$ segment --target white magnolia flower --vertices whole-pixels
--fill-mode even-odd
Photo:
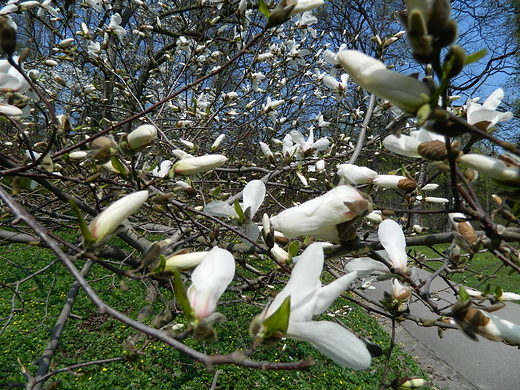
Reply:
[[[361,167],[356,165],[350,164],[341,164],[337,166],[337,173],[340,178],[340,184],[348,183],[353,185],[364,184],[370,184],[378,174],[374,171],[369,168],[365,167]]]
[[[88,152],[86,151],[75,151],[69,154],[69,159],[75,161],[81,161],[87,158],[88,154]]]
[[[378,232],[378,236],[383,247],[384,251],[377,252],[391,262],[396,269],[405,270],[407,263],[406,242],[404,234],[400,226],[394,221],[390,219],[386,219],[379,225]]]
[[[254,216],[260,207],[264,200],[266,192],[265,184],[260,180],[251,180],[245,187],[242,193],[243,201],[241,206],[247,220],[243,221],[247,237],[254,241],[258,238],[259,231],[256,225],[252,220]],[[228,217],[238,219],[240,218],[233,206],[223,201],[214,201],[209,203],[208,203],[204,209],[205,212],[213,216],[222,217]]]
[[[501,294],[500,299],[502,301],[520,301],[520,294],[515,293],[511,292],[502,292],[502,296]]]
[[[464,163],[474,170],[499,182],[505,182],[505,184],[514,184],[518,185],[520,182],[520,167],[507,165],[503,160],[490,157],[478,154],[467,154],[459,157],[459,161]]]
[[[382,222],[383,220],[381,210],[374,210],[365,216],[366,219],[373,223],[378,224]]]
[[[126,30],[122,27],[120,25],[122,21],[122,18],[119,13],[116,13],[111,16],[110,23],[108,27],[108,30],[112,31],[117,35],[120,40],[127,34]]]
[[[323,249],[319,243],[314,243],[307,248],[299,258],[293,270],[286,286],[260,316],[258,320],[262,322],[273,314],[288,297],[290,297],[290,314],[288,328],[285,336],[291,338],[309,342],[322,353],[341,365],[357,370],[367,369],[371,362],[371,357],[364,343],[342,326],[330,321],[312,321],[312,316],[320,314],[327,309],[338,296],[343,293],[358,276],[356,272],[347,274],[322,288],[320,277],[324,262]]]
[[[126,196],[120,199],[111,205],[98,215],[89,225],[89,230],[92,238],[98,242],[106,238],[118,228],[123,222],[127,218],[142,206],[148,198],[148,191],[144,190]]]
[[[274,229],[280,231],[288,238],[294,238],[300,236],[308,236],[323,240],[337,242],[341,240],[337,225],[361,217],[371,211],[372,205],[371,200],[354,188],[346,185],[340,185],[323,195],[299,205],[285,210],[276,216],[271,218],[271,223]]]
[[[305,12],[310,11],[323,5],[324,4],[324,0],[296,0],[296,6],[291,10],[290,16]],[[288,1],[288,4],[294,4],[295,2],[294,0],[290,1]]]
[[[180,254],[175,254],[166,258],[165,263],[164,272],[182,271],[188,271],[193,269],[198,266],[209,253],[208,251],[198,251],[200,252],[195,252]]]
[[[166,161],[163,161],[156,167],[152,170],[151,175],[155,177],[162,178],[166,177],[169,173],[170,170],[173,165],[173,162],[169,160],[164,160]]]
[[[226,250],[216,247],[214,247],[202,260],[192,273],[191,277],[192,283],[187,290],[187,296],[195,315],[198,320],[203,319],[215,311],[219,299],[233,279],[235,271],[235,262],[232,254]]]
[[[430,88],[424,83],[414,78],[387,69],[384,63],[357,51],[349,50],[345,50],[338,53],[338,59],[340,64],[358,85],[377,96],[388,101],[402,109],[408,112],[415,113],[420,107],[429,102],[431,95]]]
[[[496,125],[497,123],[511,119],[513,116],[512,112],[501,112],[495,111],[500,104],[504,96],[503,90],[499,88],[490,95],[483,104],[478,104],[479,98],[468,99],[466,105],[466,114],[468,123],[475,125],[487,130]]]
[[[301,146],[298,144],[294,144],[293,139],[290,134],[286,134],[286,135],[283,140],[282,147],[282,154],[285,159],[288,160],[292,159],[292,157],[299,154],[301,150]]]
[[[324,120],[324,116],[320,113],[316,115],[315,120],[319,121],[318,122],[318,127],[326,127],[330,125],[330,122]]]
[[[280,0],[276,7],[271,11],[266,27],[276,27],[282,24],[291,18],[291,17],[300,13],[307,12],[319,7],[324,4],[324,0]]]
[[[94,55],[94,56],[101,51],[101,44],[98,42],[91,41],[88,45],[87,48],[87,50],[90,55]]]
[[[342,74],[339,81],[334,77],[330,75],[325,75],[322,79],[323,83],[328,87],[334,91],[335,91],[335,97],[336,101],[341,102],[344,94],[347,89],[348,85],[349,75],[347,74]]]
[[[19,92],[27,90],[30,88],[28,81],[24,78],[22,74],[18,72],[15,68],[11,66],[7,60],[0,60],[0,90],[3,92]],[[14,62],[18,62],[19,58],[17,57],[13,57]],[[32,71],[29,71],[29,76]]]
[[[280,100],[272,100],[270,96],[268,96],[265,104],[262,105],[263,111],[265,113],[267,113],[273,110],[282,105],[282,104],[286,101],[282,99]]]
[[[188,157],[181,160],[174,164],[173,168],[176,175],[187,176],[192,175],[210,170],[223,165],[227,160],[226,156],[220,155],[204,155],[206,156],[194,157]]]
[[[314,138],[313,130],[312,127],[309,131],[309,136],[306,142],[305,139],[301,132],[294,130],[290,131],[290,136],[295,143],[300,146],[301,152],[305,155],[309,155],[309,154],[325,150],[329,147],[330,141],[325,137],[318,139],[315,143]]]

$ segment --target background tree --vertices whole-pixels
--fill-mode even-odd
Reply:
[[[17,280],[4,280],[1,287],[10,301],[3,330],[7,330],[27,301],[24,282],[52,272],[55,266],[75,280],[54,324],[48,324],[46,316],[36,319],[53,329],[36,371],[21,363],[29,388],[40,388],[62,369],[51,368],[77,295],[81,287],[99,310],[133,329],[124,344],[125,356],[120,353],[113,359],[135,362],[152,342],[161,342],[209,366],[224,364],[278,370],[307,368],[310,364],[304,357],[292,362],[260,362],[258,345],[291,333],[318,346],[318,340],[291,332],[290,310],[278,301],[280,321],[262,322],[266,330],[253,336],[248,352],[206,354],[193,340],[214,339],[213,325],[224,319],[216,313],[201,315],[195,297],[206,294],[198,275],[212,275],[208,268],[190,273],[212,247],[226,248],[237,259],[236,277],[228,289],[230,312],[260,312],[270,298],[273,284],[279,292],[291,271],[291,259],[308,247],[308,239],[275,239],[265,220],[262,239],[256,231],[264,212],[271,216],[298,204],[326,206],[319,217],[343,210],[332,225],[340,233],[327,255],[336,286],[361,285],[361,281],[346,283],[343,267],[335,258],[355,262],[367,254],[386,265],[416,294],[423,294],[422,286],[401,268],[377,255],[380,243],[369,241],[384,216],[394,215],[406,232],[444,231],[450,213],[466,213],[453,220],[454,226],[473,230],[463,218],[483,227],[480,242],[459,234],[420,235],[408,240],[408,246],[446,242],[461,246],[471,260],[483,245],[503,264],[518,272],[516,249],[506,242],[517,240],[517,230],[498,227],[496,221],[516,226],[515,211],[489,201],[490,185],[475,189],[460,171],[472,165],[471,158],[460,166],[457,150],[487,151],[500,146],[517,154],[517,149],[465,120],[464,104],[451,103],[446,96],[463,91],[482,91],[493,74],[507,73],[516,50],[514,43],[501,35],[504,45],[496,45],[496,24],[488,24],[480,15],[492,9],[500,23],[507,23],[507,4],[496,2],[476,6],[454,1],[452,17],[459,20],[459,41],[469,54],[488,46],[489,52],[484,61],[469,65],[449,77],[440,70],[452,41],[418,64],[416,47],[409,45],[402,24],[403,2],[394,1],[334,1],[311,12],[298,13],[276,28],[266,29],[265,4],[229,0],[143,2],[89,0],[80,2],[13,2],[1,10],[0,42],[7,58],[0,66],[0,86],[3,92],[0,161],[2,212],[0,236],[7,243],[23,243],[52,249],[57,259],[37,265]],[[375,96],[355,84],[336,54],[342,49],[359,50],[404,73],[418,72],[435,80],[425,114]],[[427,127],[445,134],[439,156],[427,159],[383,147],[382,142],[391,132],[406,135],[428,120]],[[126,313],[127,307],[94,290],[85,279],[92,271],[94,280],[112,280],[111,289],[142,288],[138,312]],[[402,175],[408,186],[378,185],[387,178],[356,180],[335,172],[344,163],[365,165],[380,174]],[[420,321],[401,308],[403,297],[372,307],[389,317]],[[471,272],[469,261],[457,269],[448,253],[440,259],[443,276],[450,279],[454,270]],[[427,201],[424,185],[439,183],[445,201]],[[434,324],[444,329],[455,327],[435,318],[450,314],[425,298],[435,315]],[[347,200],[329,195],[347,183],[357,186]],[[334,295],[310,289],[320,307]],[[387,363],[376,383],[382,387],[391,385]],[[469,308],[461,302],[454,316],[463,319]],[[300,314],[309,327],[321,327],[308,319],[315,312]],[[85,365],[106,365],[114,360],[94,359]],[[515,181],[505,195],[516,202]],[[317,349],[343,364],[326,346]],[[50,303],[54,290],[51,282],[45,302]],[[305,224],[297,218],[289,217],[290,225]],[[273,3],[267,5],[273,14],[281,9]],[[486,140],[471,144],[472,135]],[[109,240],[114,233],[125,242]],[[372,355],[383,353],[373,346]],[[185,293],[182,284],[193,286]]]

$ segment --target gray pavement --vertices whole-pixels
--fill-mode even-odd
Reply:
[[[518,348],[495,342],[479,337],[480,342],[474,342],[458,330],[445,330],[443,338],[439,337],[436,327],[421,327],[410,321],[406,321],[398,327],[397,340],[401,347],[415,358],[431,376],[433,384],[441,389],[458,390],[496,390],[500,389],[515,390],[520,390],[520,352]],[[508,303],[502,310],[492,313],[520,325],[520,304]],[[447,285],[441,278],[436,278],[431,287],[431,292],[438,294],[439,306],[443,308],[449,300],[454,298],[445,292]],[[413,299],[410,304],[411,314],[422,318],[437,319],[436,315],[432,313],[420,302]],[[384,290],[391,291],[390,281],[373,283],[376,289],[366,291],[367,295],[381,300]],[[426,279],[430,274],[419,269],[419,278]]]

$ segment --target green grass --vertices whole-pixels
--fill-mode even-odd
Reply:
[[[520,275],[504,265],[501,261],[486,251],[475,254],[467,270],[465,268],[463,273],[453,273],[451,277],[452,280],[483,291],[489,283],[491,292],[494,292],[496,287],[500,286],[504,291],[520,293]],[[441,253],[448,248],[447,243],[433,246],[434,250],[428,247],[413,247],[412,254],[422,253],[429,259],[440,257],[439,253]],[[436,270],[442,263],[439,261],[428,261],[427,265],[431,267]]]
[[[0,383],[25,382],[18,359],[30,373],[36,374],[37,367],[30,363],[39,358],[47,344],[50,333],[73,280],[58,262],[46,272],[22,284],[14,301],[17,310],[1,336]],[[370,390],[378,388],[383,373],[384,357],[375,358],[369,370],[356,372],[339,366],[321,354],[308,343],[288,339],[271,348],[258,348],[251,358],[258,361],[288,362],[302,360],[310,356],[317,362],[313,367],[304,371],[261,371],[228,365],[215,367],[219,372],[216,389],[252,389],[256,388],[299,389],[327,389],[336,388],[355,389],[359,384],[361,389]],[[209,389],[216,375],[199,363],[160,342],[152,341],[134,363],[125,361],[82,368],[59,374],[54,379],[61,378],[63,389],[129,389],[134,388],[159,390],[176,388],[191,389]],[[125,354],[122,342],[136,331],[105,315],[99,314],[84,293],[80,292],[60,343],[59,349],[53,361],[53,370],[91,360],[117,357]],[[222,297],[219,309],[228,319],[227,323],[216,325],[220,342],[201,342],[186,340],[187,345],[209,354],[221,354],[248,349],[252,341],[248,333],[249,322],[263,309],[252,304],[236,304],[237,294],[227,293]],[[127,280],[128,292],[119,288],[119,281],[100,266],[94,266],[88,277],[93,287],[106,302],[134,319],[145,304],[147,285],[141,281]],[[55,260],[55,255],[44,249],[14,245],[3,251],[0,256],[1,282],[7,284],[15,282]],[[385,348],[389,347],[389,336],[376,321],[359,308],[340,298],[330,310],[341,312],[335,316],[358,334]],[[411,357],[397,349],[390,362],[389,380],[405,375],[426,377]],[[12,289],[2,288],[0,292],[0,327],[5,326],[13,300]],[[160,299],[153,305],[153,314],[158,313],[162,308]],[[171,293],[165,291],[165,300],[172,299]],[[328,314],[317,319],[332,320]],[[180,314],[175,321],[184,323]],[[76,267],[81,267],[83,261],[77,261]],[[153,315],[144,322],[149,323]]]

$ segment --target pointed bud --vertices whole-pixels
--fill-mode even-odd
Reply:
[[[182,254],[175,254],[167,258],[166,257],[164,271],[169,273],[175,271],[187,271],[192,270],[199,265],[209,252],[207,251],[202,251],[198,252],[194,252]]]
[[[0,19],[0,46],[5,53],[11,58],[16,49],[17,39],[16,24],[11,20],[5,17],[1,16]]]
[[[173,169],[175,174],[178,175],[185,176],[192,175],[210,170],[214,168],[219,167],[224,164],[227,160],[226,156],[220,155],[204,155],[206,156],[195,157],[191,157],[183,159],[174,164]]]
[[[436,140],[428,142],[424,142],[419,145],[417,149],[418,153],[424,158],[433,161],[442,161],[447,158],[447,152],[445,143],[439,140]]]
[[[148,191],[144,190],[128,195],[120,199],[111,205],[97,216],[89,225],[89,230],[92,237],[95,241],[99,242],[110,236],[123,222],[127,218],[143,205],[146,201],[148,197]]]
[[[157,128],[152,125],[141,125],[130,133],[127,138],[127,145],[131,152],[135,153],[152,144],[157,137]]]

